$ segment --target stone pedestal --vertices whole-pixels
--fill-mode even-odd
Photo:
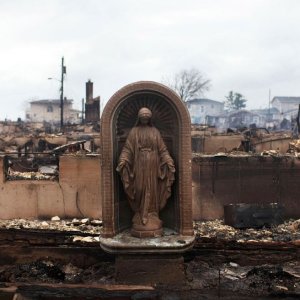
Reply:
[[[150,285],[157,284],[184,284],[185,280],[184,262],[182,255],[170,254],[157,255],[151,254],[140,255],[120,255],[116,256],[116,261],[115,265],[116,271],[116,281],[121,284],[133,284],[142,285],[146,284]]]
[[[187,236],[181,235],[177,233],[173,230],[167,228],[163,228],[163,235],[159,237],[146,238],[140,239],[142,238],[132,237],[130,229],[124,231],[111,238],[107,238],[100,236],[100,245],[103,250],[109,253],[114,254],[125,254],[123,255],[132,254],[153,254],[157,255],[166,254],[181,254],[193,247],[195,236]]]
[[[131,235],[130,229],[126,230],[112,238],[106,238],[100,237],[100,244],[102,249],[108,252],[116,255],[116,279],[118,283],[133,284],[185,284],[185,274],[182,254],[193,247],[194,240],[194,236],[183,236],[170,229],[164,228],[162,237],[146,238],[140,239]]]

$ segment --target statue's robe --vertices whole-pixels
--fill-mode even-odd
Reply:
[[[159,131],[155,127],[148,125],[139,125],[132,128],[128,136],[119,158],[119,163],[117,169],[120,173],[126,195],[127,195],[130,205],[134,212],[139,215],[142,224],[147,224],[149,214],[158,214],[161,209],[166,205],[167,200],[171,194],[171,186],[174,180],[174,174],[175,172],[174,163],[161,136]]]

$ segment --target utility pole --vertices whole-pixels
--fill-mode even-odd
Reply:
[[[82,98],[82,124],[84,124],[84,98]]]
[[[270,123],[271,119],[271,115],[270,111],[271,107],[270,109],[271,103],[271,89],[269,89],[269,101],[268,105],[269,103],[268,108],[268,120]]]
[[[60,99],[61,117],[60,123],[61,131],[63,131],[64,122],[63,118],[64,108],[64,78],[64,74],[66,74],[66,66],[64,66],[64,57],[62,57],[61,72],[61,87],[60,92],[61,90]]]

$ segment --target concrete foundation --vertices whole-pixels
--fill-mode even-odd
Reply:
[[[184,265],[183,257],[179,255],[168,255],[118,255],[116,258],[115,269],[116,267],[116,279],[117,283],[130,284],[183,284],[185,280],[185,276]]]
[[[192,207],[194,220],[210,220],[224,217],[224,205],[242,203],[277,203],[284,206],[285,218],[300,218],[300,207],[298,203],[300,196],[299,182],[300,170],[300,160],[292,156],[282,156],[278,157],[266,156],[239,156],[225,157],[196,155],[192,162],[192,194],[193,198]],[[24,180],[6,181],[4,174],[3,157],[0,157],[0,205],[0,219],[25,218],[48,218],[57,215],[63,218],[85,217],[96,218],[101,218],[102,209],[101,204],[100,182],[101,170],[99,156],[69,156],[60,156],[58,181],[36,180]]]
[[[255,203],[260,204],[275,203],[284,206],[285,218],[300,218],[300,207],[298,203],[300,196],[299,182],[300,170],[300,160],[292,156],[280,156],[276,157],[268,156],[231,156],[233,157],[203,156],[199,155],[194,157],[192,167],[193,189],[193,216],[194,220],[210,220],[224,217],[224,205],[243,203]]]
[[[22,180],[6,181],[4,174],[3,156],[0,159],[0,170],[3,170],[0,174],[0,219],[25,218],[50,218],[57,215],[62,218],[81,218],[85,217],[96,218],[101,218],[100,181],[100,168],[99,157],[77,156],[61,156],[59,163],[59,177],[58,181],[39,180]]]

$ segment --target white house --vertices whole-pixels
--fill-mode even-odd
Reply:
[[[273,107],[277,108],[280,113],[283,114],[289,111],[298,110],[300,102],[300,97],[279,97],[277,96],[273,98],[271,102],[272,106]]]
[[[280,123],[282,120],[282,115],[279,110],[275,107],[269,107],[271,108],[259,109],[255,109],[251,110],[252,113],[260,115],[260,116],[264,118],[261,120],[265,120],[265,124],[257,124],[257,126],[265,127],[267,128],[278,127]]]
[[[217,101],[208,99],[193,99],[186,102],[186,105],[189,111],[191,118],[192,123],[195,124],[208,124],[209,120],[213,117],[215,117],[221,115],[224,111],[224,103],[222,102]]]
[[[39,100],[30,102],[30,108],[26,112],[26,121],[31,122],[47,122],[53,124],[59,124],[60,122],[61,115],[60,100],[53,99],[51,100]],[[64,98],[64,103],[63,111],[64,117],[64,124],[79,124],[81,121],[80,114],[81,112],[79,110],[73,109],[73,100]]]
[[[266,122],[266,116],[251,112],[247,110],[238,110],[236,111],[230,112],[228,115],[228,126],[232,128],[237,128],[248,127],[252,124],[254,124],[258,127],[264,127]]]

